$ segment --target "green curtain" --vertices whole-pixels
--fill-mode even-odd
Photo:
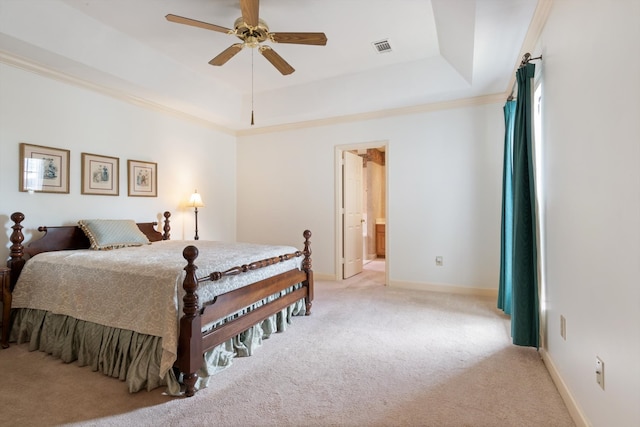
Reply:
[[[501,264],[499,288],[497,307],[504,311],[506,314],[510,315],[512,306],[512,265],[513,243],[513,140],[516,100],[508,100],[503,109],[504,113],[505,127],[503,173],[501,245]]]
[[[505,204],[509,207],[509,196],[513,198],[512,226],[508,224],[503,211],[503,251],[501,261],[501,279],[498,304],[507,314],[511,314],[511,330],[513,343],[517,345],[539,347],[539,303],[538,294],[535,189],[533,155],[533,109],[532,82],[535,72],[535,64],[527,64],[518,69],[517,76],[518,91],[513,128],[512,165],[512,194],[503,184],[503,192],[507,192]],[[509,255],[509,243],[512,247]]]

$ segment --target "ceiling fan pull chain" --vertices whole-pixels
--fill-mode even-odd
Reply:
[[[251,105],[251,124],[253,127],[254,123],[254,49],[252,49],[251,52]]]

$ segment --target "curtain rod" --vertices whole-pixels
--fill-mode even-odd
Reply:
[[[542,55],[541,55],[537,57],[531,57],[531,54],[528,52],[523,55],[519,68],[521,68],[526,65],[531,61],[536,60],[542,60]],[[516,86],[516,82],[514,82],[511,92],[507,99],[507,101],[512,101],[514,98],[514,91]]]
[[[520,67],[527,65],[530,61],[535,60],[542,59],[542,55],[541,55],[537,57],[531,57],[531,54],[527,52],[527,53],[524,54],[521,62]]]

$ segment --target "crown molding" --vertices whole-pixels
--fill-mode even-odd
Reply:
[[[448,101],[431,103],[399,108],[374,111],[365,113],[360,113],[314,120],[304,121],[280,125],[267,126],[254,129],[240,130],[236,132],[238,136],[246,136],[266,133],[277,132],[307,128],[340,124],[399,116],[418,114],[443,110],[490,104],[504,101],[504,93],[494,94]]]

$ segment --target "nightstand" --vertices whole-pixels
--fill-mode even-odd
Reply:
[[[2,309],[1,338],[0,343],[2,348],[9,348],[9,336],[10,328],[9,330],[12,294],[10,288],[10,269],[5,267],[0,267],[0,285],[1,283],[0,301],[2,301]]]

